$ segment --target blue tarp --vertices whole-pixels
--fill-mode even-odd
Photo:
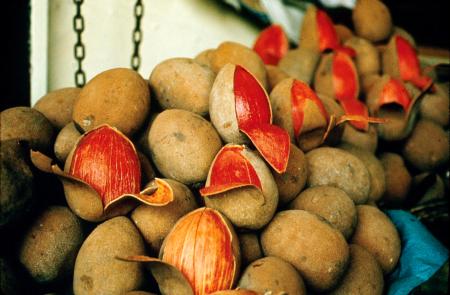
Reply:
[[[400,210],[387,210],[386,212],[397,228],[401,237],[402,247],[402,251],[399,263],[393,273],[389,275],[386,282],[387,284],[388,295],[404,295],[408,294],[416,287],[425,282],[442,267],[448,258],[448,251],[425,227],[416,217],[408,212]]]

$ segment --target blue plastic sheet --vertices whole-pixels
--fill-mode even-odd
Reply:
[[[387,210],[386,212],[397,228],[400,234],[402,243],[402,251],[399,263],[393,273],[387,279],[387,285],[388,295],[404,295],[408,294],[416,287],[425,282],[442,267],[448,258],[448,251],[425,227],[416,217],[408,212],[400,210]]]

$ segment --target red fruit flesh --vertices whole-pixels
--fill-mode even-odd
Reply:
[[[267,162],[279,173],[285,172],[289,156],[290,144],[289,134],[282,128],[271,125],[272,121],[272,114],[269,99],[266,93],[256,79],[246,70],[242,67],[237,65],[235,69],[234,80],[235,108],[239,129],[246,134]]]
[[[328,115],[321,101],[314,92],[307,84],[297,80],[294,80],[292,84],[291,91],[292,118],[293,124],[294,134],[296,138],[300,135],[303,126],[304,118],[304,109],[307,100],[311,100],[316,104],[324,118],[328,121]]]
[[[206,187],[200,189],[200,194],[203,196],[208,196],[224,192],[236,188],[246,186],[254,186],[262,191],[262,186],[259,178],[254,168],[247,158],[242,153],[245,147],[236,145],[237,146],[226,146],[221,149],[214,160],[211,167],[209,182]]]
[[[319,38],[319,50],[322,52],[328,49],[335,49],[339,47],[339,39],[337,34],[335,30],[333,22],[325,11],[319,9],[317,10],[316,19],[317,27]]]
[[[78,143],[73,155],[69,173],[72,176],[82,180],[95,189],[101,198],[104,206],[105,207],[117,198],[124,194],[138,194],[140,190],[141,175],[139,159],[135,149],[131,142],[123,135],[114,129],[108,126],[102,126],[87,133]]]
[[[384,86],[381,92],[380,97],[378,101],[378,106],[381,107],[382,105],[389,104],[393,103],[398,104],[406,111],[407,111],[411,102],[411,98],[408,92],[401,82],[395,79],[391,78]]]
[[[253,49],[261,58],[265,64],[270,65],[277,65],[281,59],[287,52],[289,47],[289,43],[287,37],[284,32],[281,26],[276,24],[273,24],[262,31],[255,42]]]
[[[343,102],[343,101],[352,100],[356,99],[358,95],[358,90],[359,86],[358,75],[356,68],[351,58],[346,54],[342,52],[338,51],[333,54],[333,62],[332,66],[333,72],[333,84],[335,95],[338,101]]]

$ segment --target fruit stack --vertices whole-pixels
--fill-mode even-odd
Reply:
[[[395,268],[401,255],[401,236],[383,208],[400,206],[406,202],[412,185],[442,170],[449,161],[448,114],[449,106],[448,85],[436,83],[420,67],[414,40],[406,31],[393,27],[388,9],[378,0],[358,0],[353,12],[354,32],[341,25],[335,25],[325,11],[310,5],[301,28],[299,47],[291,49],[281,26],[273,25],[262,31],[253,48],[232,42],[225,42],[192,58],[170,58],[157,65],[146,80],[132,70],[117,67],[98,74],[82,88],[64,88],[48,93],[32,107],[15,107],[1,112],[1,233],[12,241],[2,246],[0,264],[2,293],[111,294],[293,294],[319,293],[342,294],[383,294],[386,290],[385,280]],[[446,184],[441,183],[427,199],[445,199]]]

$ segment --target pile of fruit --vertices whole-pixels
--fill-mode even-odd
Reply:
[[[378,206],[401,206],[407,199],[411,186],[446,166],[449,159],[448,114],[449,108],[448,85],[435,83],[420,67],[413,38],[407,32],[393,26],[388,9],[379,0],[360,0],[353,11],[354,32],[341,25],[335,25],[325,11],[311,5],[304,16],[298,48],[291,49],[281,26],[273,25],[262,31],[253,48],[232,42],[225,42],[192,58],[172,58],[157,64],[147,81],[130,69],[118,68],[99,73],[82,88],[65,88],[48,93],[32,107],[15,107],[1,112],[1,196],[0,231],[13,242],[2,246],[0,265],[2,294],[16,294],[33,292],[64,294],[149,294],[286,294],[326,293],[335,294],[382,294],[386,289],[385,278],[395,269],[401,254],[401,239],[395,225]],[[446,185],[441,181],[427,198],[445,198]]]

